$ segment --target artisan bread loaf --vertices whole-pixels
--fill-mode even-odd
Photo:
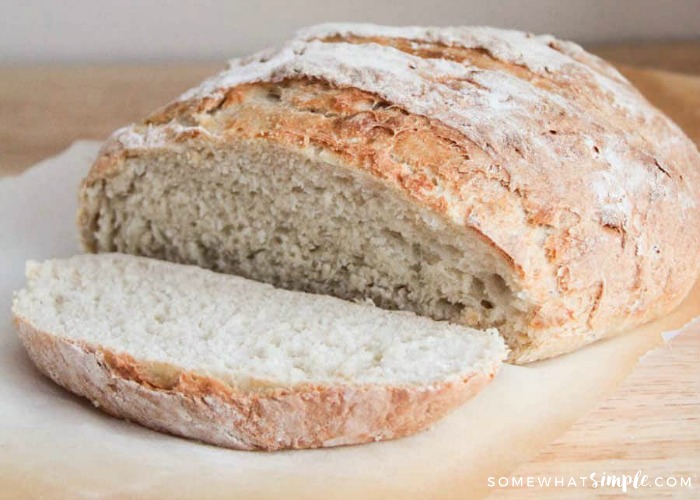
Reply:
[[[16,294],[12,309],[24,344],[37,367],[58,384],[93,401],[101,410],[152,428],[230,448],[267,450],[336,446],[402,437],[425,428],[471,397],[493,377],[505,355],[505,344],[495,331],[477,331],[404,312],[385,311],[368,304],[357,304],[330,297],[276,289],[269,285],[188,266],[118,254],[102,254],[27,264],[27,287]]]
[[[281,287],[334,295],[346,299],[370,299],[383,308],[409,310],[418,314],[480,328],[497,327],[510,345],[513,361],[526,362],[559,354],[663,315],[680,303],[698,276],[700,237],[700,163],[697,148],[674,123],[652,106],[613,67],[574,44],[544,36],[487,28],[402,28],[361,25],[323,25],[304,30],[279,49],[232,61],[229,68],[142,122],[117,131],[107,143],[82,186],[79,222],[85,248],[94,252],[118,251],[187,263],[260,280]]]

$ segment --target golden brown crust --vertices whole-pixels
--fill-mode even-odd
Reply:
[[[483,73],[493,80],[527,85],[537,99],[521,108],[522,133],[484,143],[445,123],[441,108],[432,116],[417,114],[372,92],[306,75],[219,87],[210,93],[192,95],[165,108],[128,132],[145,138],[151,129],[163,134],[154,147],[174,146],[179,143],[220,148],[237,141],[259,140],[311,155],[318,150],[341,166],[367,171],[387,185],[486,241],[514,274],[514,280],[532,305],[519,360],[526,361],[557,354],[652,319],[676,307],[694,283],[700,265],[693,249],[700,247],[700,157],[695,147],[664,115],[650,105],[611,66],[571,45],[552,39],[543,48],[570,61],[552,70],[512,61],[484,47],[468,47],[434,40],[381,35],[371,36],[343,32],[310,37],[328,44],[387,47],[422,60],[448,61],[473,67],[474,77],[425,77],[425,86],[437,91],[443,87],[490,92],[478,77]],[[89,183],[104,178],[120,161],[110,153],[110,161],[94,166]],[[473,123],[477,138],[494,134],[490,124]],[[121,154],[141,154],[142,146],[131,147],[126,141]],[[508,117],[494,114],[493,122],[506,126]],[[81,226],[88,227],[91,215],[85,215]],[[460,104],[445,102],[444,109]]]
[[[312,448],[355,444],[399,438],[423,430],[472,397],[493,378],[495,372],[475,375],[467,379],[421,387],[364,386],[308,386],[259,392],[242,392],[210,377],[180,370],[175,367],[143,363],[124,353],[115,353],[86,343],[63,338],[38,330],[25,318],[15,317],[21,338],[32,360],[40,371],[65,388],[92,401],[95,406],[116,417],[133,421],[154,429],[220,446],[245,450],[270,450]]]

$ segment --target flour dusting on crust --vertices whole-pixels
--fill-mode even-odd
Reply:
[[[228,69],[181,96],[182,101],[220,95],[241,84],[266,81],[276,82],[301,76],[321,79],[341,87],[352,87],[376,94],[410,112],[437,120],[458,130],[482,149],[498,157],[516,148],[521,158],[509,158],[509,163],[521,162],[524,169],[531,170],[531,165],[544,161],[560,162],[562,154],[545,134],[560,117],[575,118],[580,124],[578,132],[585,143],[595,141],[588,131],[599,133],[601,126],[613,129],[606,135],[608,142],[596,146],[606,152],[629,146],[629,131],[619,129],[614,122],[599,123],[600,116],[589,113],[590,100],[577,100],[574,93],[567,95],[541,88],[504,71],[483,69],[468,63],[436,58],[424,58],[375,43],[356,44],[321,40],[333,36],[387,37],[484,50],[496,59],[521,66],[568,86],[590,89],[641,125],[661,120],[667,128],[675,128],[661,115],[611,66],[572,43],[560,41],[549,35],[536,36],[528,33],[483,27],[431,28],[341,24],[328,24],[307,28],[279,49],[268,49],[250,57],[232,60]],[[638,153],[624,154],[624,164],[614,164],[620,155],[603,155],[603,172],[595,173],[589,185],[597,194],[603,219],[608,219],[610,200],[619,199],[621,207],[628,212],[635,208],[627,201],[635,193],[641,182],[656,183],[657,179],[653,162],[645,163]],[[694,198],[687,193],[681,193],[683,207],[694,208]]]

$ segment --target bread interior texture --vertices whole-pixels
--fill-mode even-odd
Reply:
[[[512,348],[528,340],[520,337],[528,308],[519,297],[512,270],[479,235],[449,222],[445,217],[411,203],[402,193],[385,187],[367,173],[334,164],[313,148],[295,153],[258,140],[246,140],[220,148],[181,148],[159,149],[126,159],[114,177],[91,184],[84,193],[83,240],[90,251],[128,253],[195,265],[225,273],[235,274],[284,288],[331,295],[350,300],[370,300],[382,308],[411,311],[438,320],[446,320],[475,327],[498,327]]]
[[[256,390],[294,387],[298,385],[379,384],[410,386],[465,379],[475,374],[491,373],[505,355],[504,344],[495,331],[468,331],[464,327],[417,316],[411,313],[386,311],[367,304],[356,304],[331,297],[276,289],[268,285],[187,266],[120,254],[84,255],[67,259],[28,264],[28,286],[16,295],[12,311],[36,330],[119,354],[126,353],[141,363],[151,379],[155,377],[160,384],[184,371],[212,377],[240,390]]]

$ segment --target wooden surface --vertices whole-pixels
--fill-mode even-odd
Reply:
[[[589,48],[598,55],[617,64],[649,68],[681,73],[700,75],[700,41],[679,41],[664,43],[632,43],[594,46]]]
[[[519,467],[511,474],[515,477],[588,477],[593,473],[600,474],[633,475],[639,470],[651,478],[690,477],[694,488],[662,486],[629,491],[631,496],[657,499],[668,495],[677,498],[700,498],[700,364],[698,358],[700,347],[700,323],[696,323],[691,330],[673,339],[667,347],[654,351],[641,360],[639,365],[614,393],[585,417],[574,424],[567,432],[545,448],[530,462]],[[522,498],[543,499],[578,498],[583,494],[591,494],[596,490],[590,489],[519,488],[497,489],[490,497],[510,499]],[[606,498],[624,497],[619,490],[605,489]]]
[[[223,67],[222,63],[151,66],[103,66],[43,67],[0,67],[0,172],[4,174],[16,173],[46,157],[57,154],[77,139],[104,139],[115,129],[141,118],[180,93]]]
[[[692,333],[682,335],[671,341],[671,347],[651,354],[615,393],[529,462],[514,472],[514,476],[588,476],[592,473],[634,473],[639,469],[651,475],[690,476],[695,490],[664,487],[640,492],[650,496],[700,497],[700,352],[700,327]],[[202,63],[186,65],[150,66],[104,66],[0,68],[0,175],[16,174],[41,159],[59,152],[77,138],[103,139],[114,129],[141,117],[220,68],[223,64]],[[629,63],[675,71],[671,73],[624,67],[623,71],[651,101],[668,113],[700,145],[700,77],[688,76],[700,73],[700,41],[677,44],[599,47],[599,53],[621,64]],[[594,490],[532,489],[493,490],[495,496],[515,497],[530,496],[534,498],[590,495]]]

